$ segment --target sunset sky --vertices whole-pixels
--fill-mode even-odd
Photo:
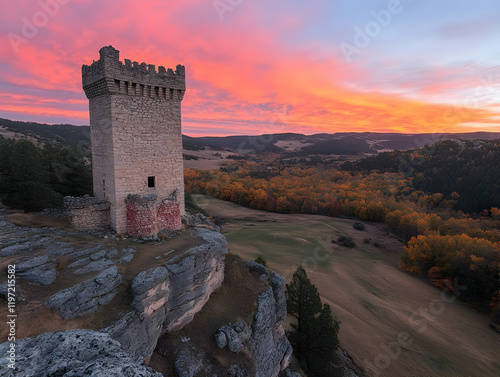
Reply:
[[[120,57],[173,68],[178,64],[186,65],[187,89],[183,104],[183,133],[194,136],[290,132],[307,133],[359,131],[422,133],[435,132],[500,131],[500,1],[496,0],[275,0],[184,0],[180,1],[82,0],[18,0],[4,3],[0,17],[0,117],[16,120],[89,125],[88,102],[81,87],[81,66],[98,59],[100,47],[112,45],[120,51]]]

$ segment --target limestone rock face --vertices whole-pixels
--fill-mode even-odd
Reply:
[[[284,278],[260,264],[253,262],[246,262],[245,267],[259,275],[261,279],[267,279],[270,286],[258,296],[257,307],[250,327],[241,322],[222,326],[215,335],[215,340],[218,347],[223,348],[227,346],[231,352],[239,352],[244,350],[252,356],[256,365],[256,377],[276,377],[287,368],[291,360],[292,348],[285,334],[283,323],[286,316],[286,302]]]
[[[35,337],[16,340],[16,369],[7,368],[6,363],[2,364],[0,374],[5,377],[18,376],[50,376],[73,377],[89,376],[124,377],[160,377],[164,375],[154,371],[138,360],[134,360],[122,349],[121,345],[106,334],[89,330],[70,330],[42,334]],[[9,348],[9,342],[0,344],[0,354],[6,355]]]
[[[44,306],[55,309],[63,319],[67,319],[77,317],[96,310],[98,306],[103,305],[112,300],[116,293],[116,288],[122,283],[122,275],[118,274],[118,268],[114,266],[103,271],[94,277],[77,284],[71,287],[61,290],[49,298]]]
[[[269,287],[266,291],[259,296],[257,310],[252,325],[252,335],[248,342],[248,347],[255,360],[257,372],[255,377],[273,377],[278,376],[281,371],[288,367],[291,358],[292,348],[285,334],[283,326],[283,319],[280,315],[280,309],[274,294],[284,296],[284,290],[278,293],[275,287]]]
[[[199,312],[208,300],[212,292],[221,285],[224,278],[224,258],[228,251],[226,247],[226,240],[221,234],[207,229],[201,228],[196,231],[204,240],[204,244],[188,249],[182,254],[168,261],[164,266],[151,268],[138,274],[134,279],[131,286],[133,296],[132,307],[136,309],[130,312],[121,319],[103,330],[114,339],[118,340],[131,355],[143,357],[149,360],[159,337],[166,332],[178,330],[193,319],[194,315]]]
[[[257,370],[256,377],[274,377],[287,368],[290,362],[292,353],[292,348],[285,334],[283,324],[287,311],[286,306],[285,285],[284,278],[272,271],[266,270],[268,269],[254,261],[245,263],[245,266],[252,271],[256,271],[264,277],[266,276],[271,286],[259,296],[257,304],[257,311],[254,316],[252,324],[252,334],[248,342],[248,347],[256,362]]]

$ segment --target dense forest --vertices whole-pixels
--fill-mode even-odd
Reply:
[[[469,213],[475,213],[500,205],[500,144],[500,140],[486,141],[453,141],[447,140],[417,150],[405,151],[384,152],[372,157],[361,159],[357,161],[343,163],[343,170],[354,172],[368,172],[377,171],[381,173],[389,172],[394,173],[402,173],[405,177],[412,178],[413,188],[432,193],[440,193],[448,197],[454,192],[459,194],[454,208]]]
[[[6,139],[0,136],[0,196],[4,204],[12,207],[32,211],[39,211],[46,208],[61,207],[63,202],[63,197],[67,195],[79,196],[92,193],[92,180],[91,167],[77,150],[71,147],[66,147],[56,143],[46,143],[41,149],[28,140],[18,140]]]
[[[427,167],[414,175],[431,171],[438,185],[440,161],[448,167],[447,176],[450,183],[445,193],[421,189],[423,178],[410,176],[398,171],[398,167],[370,171],[368,165],[380,161],[375,158],[360,160],[341,170],[324,164],[308,165],[281,159],[263,162],[233,161],[216,171],[190,169],[185,171],[186,191],[193,193],[202,193],[253,208],[283,213],[305,213],[335,216],[344,215],[371,221],[384,222],[403,238],[406,244],[399,265],[402,270],[417,275],[427,276],[434,285],[447,290],[453,290],[453,281],[457,279],[466,286],[465,291],[460,293],[461,298],[476,307],[486,310],[493,297],[500,288],[498,280],[498,263],[500,252],[500,210],[496,207],[500,202],[492,191],[500,182],[493,179],[499,172],[489,172],[498,158],[499,147],[497,143],[482,143],[474,147],[465,145],[463,150],[470,150],[470,154],[464,153],[461,158],[471,158],[467,163],[468,169],[477,169],[476,174],[458,167],[452,170],[449,166],[457,157],[449,157],[451,146],[459,147],[456,143],[440,142],[430,155],[431,163],[422,158],[419,166]],[[456,208],[468,202],[471,191],[462,190],[467,199],[461,202],[462,194],[454,190],[456,181],[471,180],[482,171],[487,177],[481,185],[470,183],[473,187],[481,186],[483,195],[491,194],[493,199],[477,202],[485,204],[477,207],[477,213],[468,214]],[[399,162],[398,156],[402,151],[392,154],[383,154],[382,159],[393,158]],[[408,152],[423,155],[424,150]],[[364,167],[356,172],[354,167]],[[457,185],[458,191],[464,186]]]

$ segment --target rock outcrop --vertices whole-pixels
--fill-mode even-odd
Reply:
[[[141,356],[149,360],[159,337],[166,332],[178,330],[187,323],[191,321],[195,314],[201,310],[214,290],[220,286],[224,278],[224,258],[227,251],[225,238],[219,233],[200,227],[197,232],[205,242],[200,245],[189,249],[180,255],[168,261],[164,266],[151,268],[138,274],[132,283],[131,288],[133,296],[132,306],[136,309],[128,313],[121,319],[103,330],[114,339],[118,340],[129,353],[134,356]]]
[[[276,273],[268,270],[260,264],[252,261],[245,263],[245,266],[252,271],[258,272],[262,278],[267,278],[271,286],[259,296],[257,304],[257,310],[254,316],[251,326],[252,330],[252,334],[247,342],[247,346],[256,363],[257,372],[255,377],[273,377],[278,376],[281,371],[287,368],[290,362],[292,353],[292,348],[286,336],[283,325],[287,312],[284,278]]]
[[[240,352],[243,348],[243,344],[251,337],[252,333],[251,328],[247,326],[242,322],[235,322],[237,323],[225,325],[220,328],[215,335],[216,344],[219,348],[223,348],[227,346],[231,352]]]
[[[197,213],[196,215],[192,215],[188,214],[182,216],[182,222],[187,225],[196,227],[200,227],[203,228],[203,227],[220,232],[220,227],[216,225],[206,216],[201,213]]]
[[[112,266],[92,278],[79,283],[71,287],[61,290],[49,298],[45,304],[46,307],[53,308],[64,319],[68,319],[80,316],[96,310],[99,306],[104,305],[113,299],[116,294],[116,290],[122,281],[122,275],[118,273],[118,267]]]
[[[21,263],[16,264],[16,269],[18,276],[26,280],[43,285],[49,285],[53,283],[56,278],[56,271],[55,264],[50,262],[48,257],[45,255],[29,259]]]
[[[2,363],[0,374],[5,377],[24,376],[50,376],[73,377],[89,376],[100,377],[162,377],[163,375],[154,371],[140,360],[131,358],[129,354],[125,352],[119,343],[106,334],[90,330],[70,330],[42,334],[35,337],[23,339],[16,341],[16,361],[14,369],[8,368],[6,362]],[[9,343],[1,343],[0,348],[0,355],[6,355],[9,350]]]
[[[226,269],[226,280],[214,298],[193,322],[177,332],[161,338],[155,353],[162,356],[177,376],[190,377],[201,375],[245,377],[277,377],[286,372],[291,359],[292,348],[286,337],[283,325],[286,314],[286,303],[284,278],[260,264],[253,262],[243,262],[235,256],[229,256]],[[221,316],[227,316],[237,320],[211,330],[213,322],[220,323]],[[221,312],[221,308],[227,309],[234,303],[241,305],[239,309]],[[239,293],[245,296],[235,300],[229,297]],[[236,280],[244,278],[244,283]],[[211,341],[207,337],[212,337]]]
[[[101,319],[114,296],[120,293],[118,309],[113,305],[115,318],[120,318],[103,329],[90,321],[85,325],[95,330],[76,330],[46,333],[16,341],[17,371],[7,370],[0,375],[66,376],[161,376],[140,362],[149,361],[161,335],[181,333],[207,303],[213,291],[220,287],[224,280],[225,258],[228,252],[225,238],[205,216],[195,216],[189,219],[195,225],[165,247],[169,240],[155,241],[119,241],[85,244],[71,241],[71,233],[79,237],[82,233],[74,232],[70,233],[52,228],[39,229],[15,226],[4,219],[0,212],[0,254],[15,260],[19,277],[17,310],[22,314],[24,306],[33,299],[29,286],[33,284],[50,285],[50,289],[66,287],[49,297],[37,297],[39,304],[54,310],[63,319],[73,319],[100,309]],[[237,355],[218,375],[239,376],[276,377],[289,365],[291,348],[283,329],[286,307],[283,278],[255,262],[244,263],[239,261],[237,273],[232,275],[230,287],[240,287],[238,277],[243,275],[251,288],[243,317],[234,314],[233,322],[217,328],[225,322],[219,322],[198,342],[188,337],[179,340],[180,347],[175,353],[172,365],[178,376],[192,376],[203,371],[217,371],[219,367],[209,365],[212,353],[218,347],[227,348],[226,356]],[[234,288],[230,296],[218,295],[220,301],[238,295],[240,288]],[[7,285],[0,279],[0,294],[5,294]],[[0,347],[1,354],[6,354],[9,344],[4,342]],[[136,246],[130,248],[130,242],[136,242]],[[217,345],[212,342],[214,334]],[[144,249],[143,242],[149,242]]]

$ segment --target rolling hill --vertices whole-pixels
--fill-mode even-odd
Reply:
[[[281,133],[275,134],[226,136],[220,137],[191,137],[183,134],[184,148],[188,150],[200,150],[204,149],[221,150],[248,155],[256,155],[268,152],[281,153],[291,157],[295,156],[316,155],[355,155],[376,154],[383,151],[415,149],[444,140],[471,140],[478,139],[491,140],[500,138],[500,133],[488,132],[462,133],[413,134],[364,132],[360,133],[353,132],[351,133],[324,133],[309,135],[294,133]],[[66,124],[56,124],[52,125],[32,122],[22,122],[0,118],[0,135],[5,137],[28,138],[40,142],[53,141],[69,145],[79,149],[86,155],[90,155],[90,131],[88,126],[78,126]]]

